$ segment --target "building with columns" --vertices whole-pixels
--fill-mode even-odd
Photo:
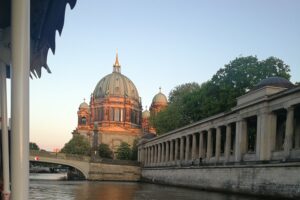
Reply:
[[[78,123],[76,129],[71,133],[83,135],[89,140],[91,145],[94,147],[101,143],[108,144],[111,149],[115,151],[122,141],[132,145],[135,139],[141,137],[146,133],[151,132],[155,132],[155,130],[151,127],[149,122],[150,113],[147,109],[142,113],[142,105],[141,98],[135,85],[129,78],[121,73],[121,66],[118,58],[118,54],[116,54],[116,59],[113,68],[113,72],[103,77],[97,84],[91,96],[89,104],[84,101],[80,105],[77,113],[78,119]],[[160,92],[153,98],[152,103],[156,110],[166,105],[161,102],[162,96],[167,103],[165,95]],[[159,95],[159,99],[155,97]],[[95,137],[95,133],[97,133],[97,137]]]
[[[268,161],[284,161],[296,159],[300,159],[300,86],[296,86],[287,80],[279,77],[272,77],[262,81],[256,85],[254,89],[242,96],[237,98],[237,105],[228,112],[218,114],[154,138],[141,142],[139,148],[138,159],[145,167],[162,166],[172,166],[196,164],[211,164],[226,163]]]

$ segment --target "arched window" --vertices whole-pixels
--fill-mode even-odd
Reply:
[[[110,121],[114,121],[114,108],[110,108],[109,117]]]
[[[119,108],[115,108],[114,111],[114,121],[120,121],[120,109]]]
[[[87,122],[86,117],[82,117],[81,116],[80,125],[86,125]]]

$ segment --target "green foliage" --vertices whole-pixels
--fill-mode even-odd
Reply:
[[[169,95],[169,102],[170,104],[183,101],[182,100],[182,97],[200,88],[199,84],[194,82],[189,83],[183,84],[177,86],[172,90],[171,91]]]
[[[131,156],[132,152],[129,144],[125,142],[122,142],[118,148],[117,147],[116,154],[116,158],[120,160],[130,160],[131,158]]]
[[[90,153],[91,148],[89,143],[87,139],[83,136],[78,134],[74,134],[72,139],[67,143],[65,145],[61,151],[63,153],[74,154],[85,155],[89,155]]]
[[[199,84],[192,82],[194,83],[188,83],[180,85],[176,87],[170,92],[169,97],[169,104],[167,108],[160,112],[155,116],[151,116],[150,119],[150,123],[155,127],[158,134],[164,133],[189,123],[191,119],[190,120],[190,116],[186,115],[184,112],[184,102],[186,97],[195,91],[199,90],[200,88]]]
[[[99,145],[98,148],[99,156],[103,158],[112,158],[113,153],[111,149],[110,149],[108,144],[103,144],[103,143]]]
[[[218,113],[229,111],[233,107],[236,105],[236,98],[246,93],[258,83],[262,80],[269,77],[276,76],[283,77],[289,80],[290,76],[290,67],[281,60],[274,57],[270,57],[264,60],[259,61],[257,57],[251,56],[246,57],[239,57],[227,64],[213,75],[212,79],[204,83],[200,86],[196,83],[188,83],[176,87],[170,92],[169,99],[170,100],[169,105],[166,109],[160,112],[155,116],[151,116],[150,119],[151,124],[156,128],[158,134],[162,134],[183,126],[200,120]]]
[[[34,142],[30,142],[29,145],[30,150],[34,150],[39,151],[40,150],[39,146],[35,143]]]
[[[131,156],[131,160],[132,160],[136,161],[138,158],[138,148],[137,143],[138,145],[138,139],[135,139],[133,143]]]

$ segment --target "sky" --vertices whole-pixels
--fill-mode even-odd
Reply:
[[[160,86],[163,93],[167,95],[175,86],[190,82],[202,83],[210,79],[217,71],[236,57],[254,55],[261,60],[271,56],[280,58],[291,67],[291,82],[300,82],[300,1],[296,0],[205,0],[116,0],[77,0],[77,4],[72,11],[67,5],[64,28],[61,37],[57,32],[56,39],[56,51],[54,56],[50,50],[48,56],[48,64],[53,73],[49,74],[44,70],[41,79],[31,79],[30,84],[30,141],[37,143],[40,148],[51,151],[56,148],[62,148],[72,137],[71,132],[76,128],[78,107],[85,99],[89,103],[90,96],[98,82],[103,77],[112,72],[116,51],[118,49],[121,72],[134,82],[142,99],[142,107],[150,106],[153,96],[158,93]]]

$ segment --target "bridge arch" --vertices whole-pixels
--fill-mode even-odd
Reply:
[[[64,165],[72,167],[76,169],[82,173],[84,175],[85,179],[88,179],[89,177],[89,162],[87,161],[83,161],[60,158],[59,155],[56,159],[56,157],[51,157],[40,155],[30,155],[30,156],[29,160],[34,162],[39,162],[52,163]],[[38,160],[36,160],[36,157],[38,157]]]

